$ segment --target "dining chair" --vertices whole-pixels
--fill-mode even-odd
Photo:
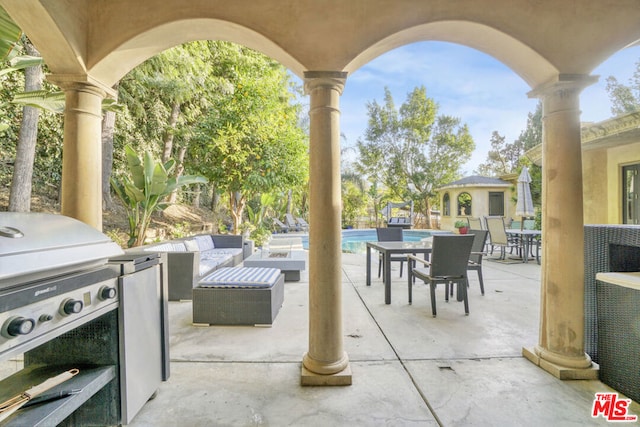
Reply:
[[[501,251],[500,259],[505,259],[506,255],[506,248],[518,248],[519,246],[508,238],[505,227],[504,220],[501,216],[488,216],[484,218],[490,236],[492,251],[494,246],[500,247]]]
[[[469,309],[467,288],[468,284],[467,270],[472,246],[475,236],[469,234],[465,235],[433,235],[432,250],[429,262],[413,255],[407,255],[408,265],[408,302],[412,304],[412,286],[415,277],[429,284],[432,312],[433,318],[437,315],[435,292],[437,284],[445,284],[445,300],[449,301],[449,288],[455,283],[457,287],[457,301],[464,301],[465,314],[469,315]],[[412,264],[420,262],[429,268],[414,268]]]
[[[393,227],[391,228],[376,228],[377,238],[379,242],[388,241],[403,241],[403,232],[402,228],[397,228]],[[392,256],[390,259],[391,262],[400,262],[400,277],[402,277],[403,271],[403,266],[406,259],[406,254],[401,256]],[[379,261],[378,278],[383,273],[384,257],[381,252],[379,255]]]
[[[535,248],[535,255],[534,255],[538,265],[540,265],[540,256],[542,243],[542,239],[541,236],[535,236],[532,243]],[[530,249],[533,251],[533,248]]]
[[[484,288],[482,268],[482,259],[485,254],[484,250],[488,232],[487,230],[471,229],[468,234],[474,235],[474,238],[472,246],[467,269],[470,270],[474,270],[477,272],[480,286],[481,294],[484,295]]]
[[[469,230],[468,234],[474,235],[474,238],[469,259],[467,270],[472,270],[477,272],[478,276],[481,293],[483,295],[485,294],[484,289],[482,266],[482,262],[483,256],[487,254],[484,252],[488,231],[486,230]],[[450,290],[450,295],[453,295],[453,286]]]

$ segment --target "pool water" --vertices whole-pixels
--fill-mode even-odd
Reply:
[[[354,230],[342,230],[342,252],[348,253],[365,254],[366,252],[366,242],[373,241],[377,241],[377,234],[375,229],[356,229]],[[403,237],[404,241],[420,241],[420,240],[431,236],[431,232],[427,230],[413,230],[405,229],[403,232]],[[308,249],[309,245],[308,236],[304,236],[302,239],[303,248]]]

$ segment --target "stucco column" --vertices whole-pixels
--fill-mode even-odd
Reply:
[[[346,72],[305,72],[305,90],[310,96],[310,218],[309,245],[309,350],[304,354],[301,381],[302,385],[351,385],[351,374],[348,357],[343,348],[341,243],[341,198],[339,108],[339,101],[346,79]]]
[[[590,357],[584,352],[584,240],[581,141],[579,99],[580,91],[595,80],[589,76],[561,75],[558,81],[535,89],[530,95],[541,98],[543,106],[542,241],[542,262],[541,311],[539,345],[533,350],[524,349],[524,355],[547,371],[562,379],[597,379],[597,366],[592,364]]]
[[[99,84],[90,81],[84,76],[52,75],[47,78],[65,91],[64,130],[61,213],[86,223],[100,230],[102,229],[102,200],[101,193],[102,149],[101,141],[102,101],[110,90],[102,88]]]

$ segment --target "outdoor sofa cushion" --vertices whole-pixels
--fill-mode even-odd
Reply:
[[[211,236],[209,235],[198,235],[194,237],[194,238],[198,245],[200,251],[205,251],[216,248],[213,240]]]

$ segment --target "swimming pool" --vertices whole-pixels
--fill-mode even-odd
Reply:
[[[362,254],[366,253],[366,242],[371,241],[377,241],[376,229],[354,229],[352,230],[342,230],[342,252],[349,253],[355,253]],[[403,239],[406,241],[419,241],[424,238],[431,236],[431,232],[427,230],[412,230],[405,229],[403,232]],[[309,245],[308,236],[304,236],[302,239],[303,248],[308,249]]]

